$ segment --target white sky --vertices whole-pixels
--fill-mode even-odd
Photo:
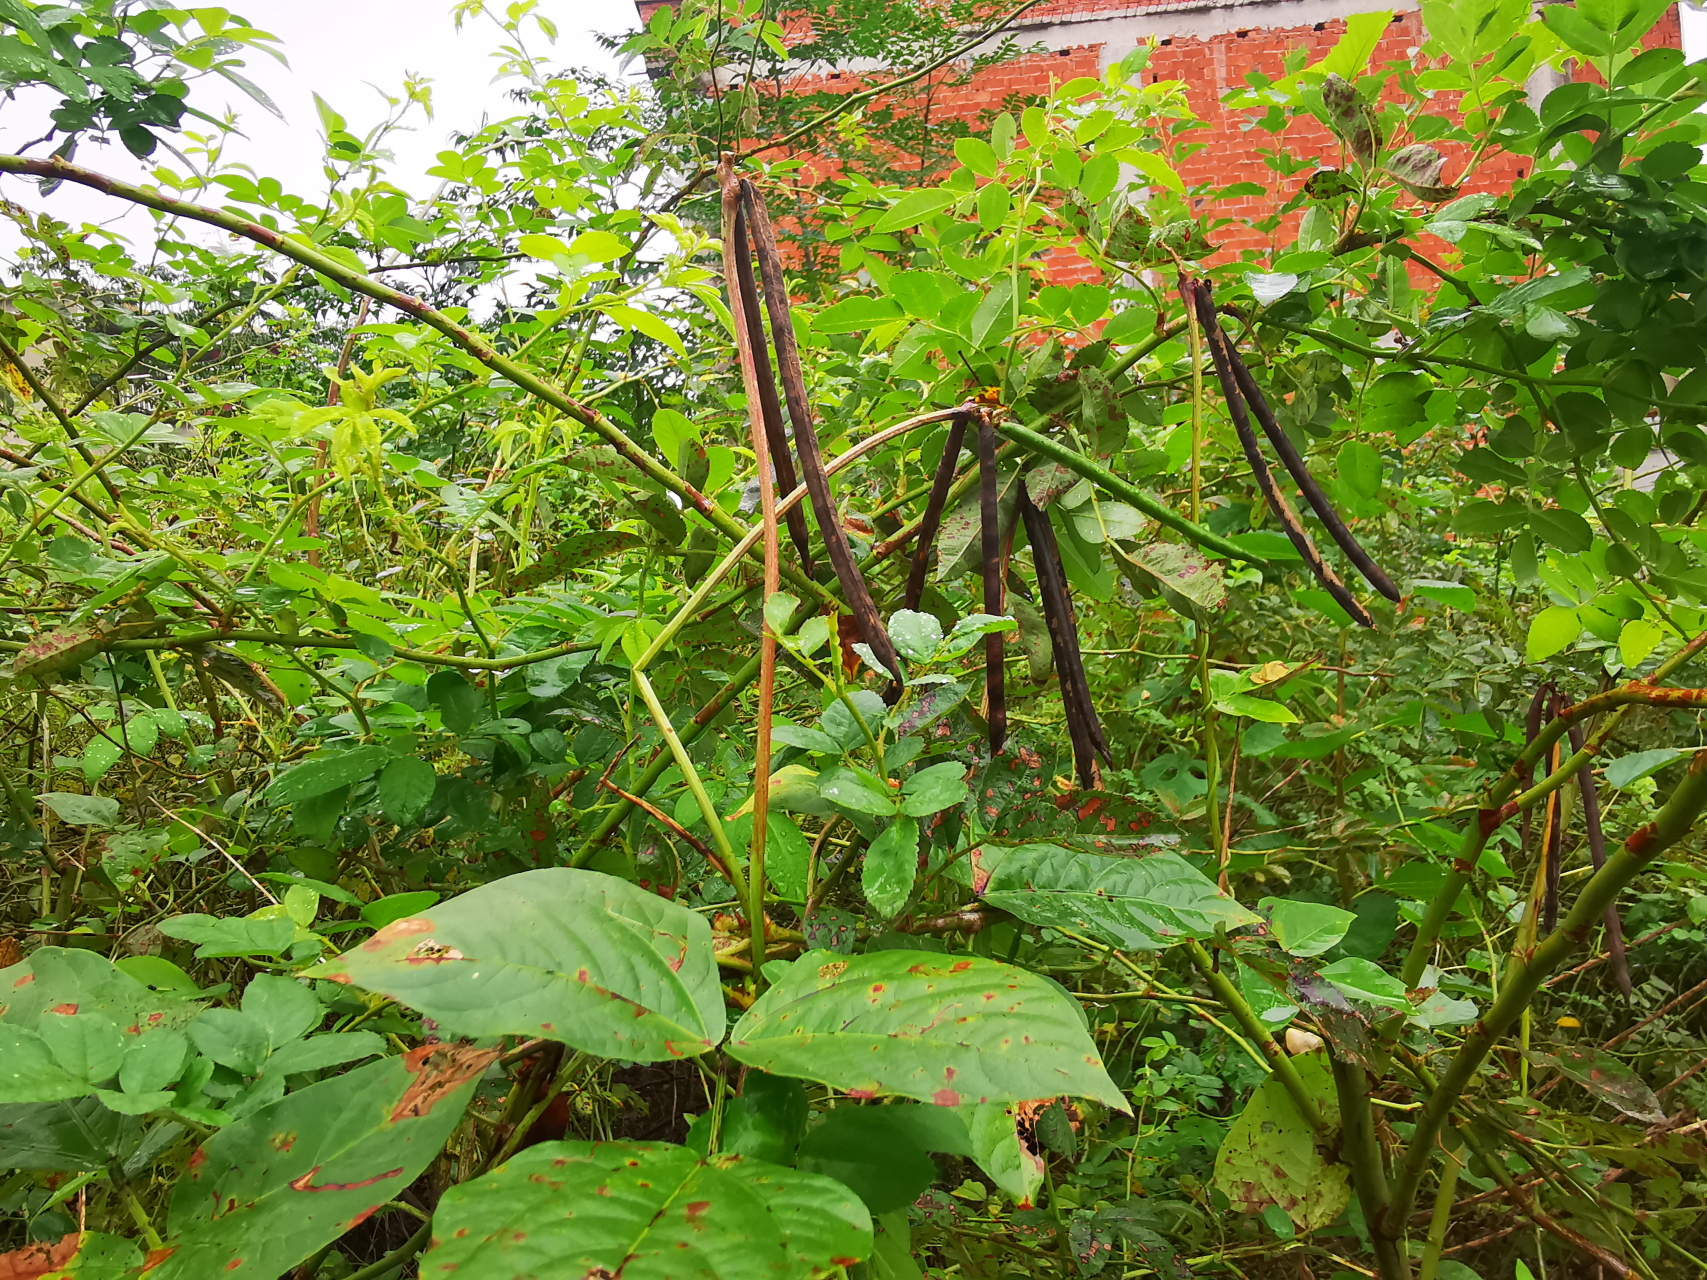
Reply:
[[[246,138],[233,138],[226,154],[309,198],[322,189],[320,127],[312,96],[316,91],[343,115],[358,138],[385,117],[389,107],[371,85],[399,98],[406,73],[431,79],[435,118],[429,123],[415,109],[412,133],[391,135],[397,159],[391,180],[414,196],[426,196],[439,181],[426,175],[450,133],[519,112],[503,94],[516,81],[493,82],[501,33],[489,19],[470,20],[458,34],[451,17],[451,0],[236,0],[229,6],[256,27],[278,36],[289,67],[262,53],[248,53],[244,73],[267,92],[287,118],[282,122],[223,79],[211,76],[195,82],[190,102],[217,118],[227,106],[239,113]],[[542,0],[539,10],[558,25],[559,39],[551,48],[529,23],[529,48],[561,66],[594,67],[617,75],[616,61],[594,41],[593,32],[624,33],[638,26],[633,0]],[[120,210],[117,201],[66,184],[44,200],[33,183],[8,177],[0,182],[0,196],[72,223],[110,221]],[[58,95],[23,96],[0,105],[0,145],[10,151],[45,132],[46,113]],[[116,143],[110,147],[80,146],[76,162],[114,176],[136,181],[145,168]],[[149,235],[150,222],[132,217],[120,224],[133,239]],[[17,245],[16,231],[0,225],[0,249]],[[183,166],[162,149],[156,156],[176,169]],[[30,153],[44,155],[52,148],[44,144]]]

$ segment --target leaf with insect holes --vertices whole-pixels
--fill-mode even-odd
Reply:
[[[1313,1132],[1279,1078],[1271,1075],[1251,1096],[1222,1143],[1215,1159],[1214,1184],[1241,1212],[1255,1215],[1272,1205],[1284,1211],[1299,1228],[1307,1230],[1327,1225],[1344,1210],[1350,1199],[1347,1167],[1327,1160],[1316,1147]],[[1330,1124],[1336,1124],[1338,1111],[1333,1081],[1322,1053],[1309,1053],[1292,1058],[1306,1090]]]
[[[431,908],[431,912],[392,921],[365,942],[309,972],[313,978],[349,983],[390,996],[459,1034],[544,1036],[605,1057],[652,1062],[703,1053],[720,1040],[726,1022],[708,924],[702,915],[609,875],[579,869],[547,868],[502,878]]]
[[[611,557],[644,545],[644,539],[633,533],[620,530],[576,534],[564,539],[539,559],[516,574],[511,581],[516,589],[527,591],[568,574],[574,570],[599,559]]]
[[[476,1082],[499,1053],[462,1044],[434,1044],[377,1062],[297,1091],[222,1129],[193,1154],[174,1192],[169,1219],[176,1231],[155,1254],[148,1280],[206,1280],[210,1275],[242,1280],[272,1280],[366,1219],[379,1206],[400,1196],[437,1155],[462,1118]]]
[[[622,1277],[627,1280],[809,1280],[853,1265],[870,1254],[872,1235],[868,1212],[854,1193],[838,1181],[731,1153],[704,1158],[688,1148],[661,1143],[563,1141],[535,1144],[492,1172],[446,1191],[436,1210],[433,1248],[422,1258],[422,1274],[470,1280],[508,1280],[522,1276]]]
[[[900,1096],[945,1105],[1068,1096],[1090,1098],[1127,1112],[1126,1099],[1105,1071],[1077,1006],[1059,987],[1027,971],[986,958],[888,950],[854,957],[812,950],[789,966],[734,1027],[726,1050],[737,1060],[773,1073],[818,1081],[856,1097]]]

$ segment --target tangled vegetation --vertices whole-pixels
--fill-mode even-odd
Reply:
[[[1641,50],[1660,0],[1423,0],[1430,41],[1411,65],[1370,63],[1388,13],[1353,18],[1337,47],[1233,94],[1274,174],[1268,251],[1217,252],[1240,187],[1187,189],[1174,166],[1197,144],[1181,86],[1143,74],[1148,51],[986,119],[923,125],[936,72],[1013,15],[892,0],[863,21],[822,10],[812,60],[877,55],[925,74],[809,103],[727,83],[779,84],[791,56],[766,5],[686,0],[625,41],[657,82],[614,86],[551,62],[552,27],[527,1],[458,19],[497,25],[516,110],[441,152],[430,197],[392,185],[386,137],[429,100],[414,84],[368,134],[322,103],[327,186],[304,194],[230,163],[191,82],[240,70],[271,39],[224,10],[0,0],[0,77],[60,97],[49,137],[0,156],[19,252],[0,291],[0,651],[0,1276],[185,1280],[573,1277],[1404,1277],[1695,1276],[1707,1270],[1702,812],[1700,649],[1707,644],[1707,331],[1694,295],[1707,273],[1700,74],[1674,49]],[[66,183],[153,213],[144,241],[54,218]],[[115,140],[154,167],[137,187],[89,162]],[[1569,61],[1586,73],[1529,106],[1530,74]],[[1335,155],[1302,154],[1298,124],[1332,131]],[[1492,190],[1483,168],[1519,156],[1522,178]],[[1066,286],[1048,267],[1077,255],[1095,278]]]

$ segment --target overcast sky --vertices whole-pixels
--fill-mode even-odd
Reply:
[[[412,115],[414,133],[393,135],[396,184],[415,195],[427,195],[438,181],[425,175],[452,130],[469,130],[483,119],[517,114],[515,104],[503,98],[507,82],[493,82],[500,34],[490,20],[472,20],[458,33],[451,17],[451,0],[235,0],[230,7],[257,27],[278,36],[289,67],[262,53],[249,53],[244,74],[263,87],[287,118],[279,121],[224,80],[212,77],[196,82],[191,103],[217,117],[228,106],[239,112],[246,138],[234,138],[227,154],[279,179],[287,189],[309,196],[320,190],[320,125],[311,96],[317,92],[342,114],[358,137],[385,117],[388,105],[370,84],[399,98],[406,73],[431,79],[435,119]],[[633,0],[542,0],[539,10],[556,23],[560,35],[553,51],[530,25],[530,45],[563,64],[618,72],[614,59],[593,40],[594,32],[623,33],[638,25]],[[1,196],[73,223],[111,220],[118,201],[65,185],[44,201],[32,183],[9,177],[0,183]],[[39,95],[0,106],[0,143],[9,151],[45,132],[42,121],[58,96]],[[109,147],[83,146],[75,159],[90,168],[125,178],[140,178],[144,168],[117,144]],[[123,226],[133,237],[147,235],[150,223],[126,219]],[[9,249],[17,242],[8,225],[0,230],[0,246]],[[159,158],[181,168],[167,152]]]

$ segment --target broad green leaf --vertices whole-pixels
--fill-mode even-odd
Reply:
[[[1352,440],[1341,446],[1337,460],[1339,478],[1359,498],[1372,499],[1378,496],[1381,488],[1383,465],[1380,454],[1370,445],[1362,441]]]
[[[59,792],[48,792],[38,797],[48,806],[61,821],[74,826],[107,827],[116,824],[120,811],[120,804],[116,798]]]
[[[381,810],[389,820],[401,826],[409,825],[419,817],[431,800],[437,784],[437,775],[431,764],[416,757],[398,757],[386,765],[380,775],[378,785],[378,798]]]
[[[918,1105],[844,1106],[833,1107],[799,1144],[799,1169],[833,1178],[851,1188],[874,1215],[905,1209],[939,1176],[929,1152],[969,1156],[973,1150],[964,1123],[955,1109]]]
[[[1665,630],[1659,623],[1647,618],[1638,618],[1626,622],[1620,631],[1619,642],[1620,655],[1626,667],[1636,667],[1649,657],[1665,636]]]
[[[535,1144],[489,1174],[446,1191],[434,1217],[434,1245],[421,1261],[423,1275],[455,1275],[458,1280],[511,1280],[523,1276],[621,1277],[625,1280],[810,1280],[866,1258],[872,1245],[868,1211],[841,1183],[736,1154],[703,1159],[687,1148],[663,1144],[565,1142]]]
[[[365,745],[342,751],[325,751],[314,754],[274,780],[265,793],[266,802],[275,807],[323,795],[367,778],[380,769],[391,756],[385,747]]]
[[[104,1083],[116,1075],[125,1055],[125,1038],[116,1024],[99,1011],[64,1012],[53,1010],[42,1015],[37,1026],[37,1032],[59,1066],[73,1077],[94,1084]]]
[[[383,928],[393,922],[424,911],[440,900],[441,895],[429,889],[390,895],[377,899],[362,906],[360,912],[362,919],[377,929]]]
[[[955,140],[954,151],[958,160],[980,177],[993,177],[999,169],[1000,161],[993,147],[983,139],[969,136]]]
[[[1391,1008],[1408,1011],[1410,1007],[1404,982],[1386,973],[1369,960],[1349,956],[1320,969],[1320,975],[1345,995],[1350,998]]]
[[[833,334],[861,331],[902,317],[904,313],[900,304],[891,297],[856,296],[835,304],[816,314],[812,319],[812,327],[820,333]]]
[[[846,957],[813,950],[794,962],[734,1027],[727,1049],[734,1058],[772,1073],[819,1081],[857,1097],[900,1096],[944,1105],[1018,1101],[1062,1095],[1095,1099],[1126,1112],[1124,1095],[1106,1074],[1076,1006],[1060,989],[1041,977],[996,961],[972,956],[945,957],[914,951],[886,951]]]
[[[1269,724],[1289,724],[1298,722],[1299,717],[1280,702],[1247,694],[1230,694],[1216,700],[1216,708],[1224,714],[1243,717]]]
[[[175,1231],[149,1273],[150,1280],[205,1280],[213,1275],[242,1280],[272,1280],[341,1235],[380,1205],[401,1195],[439,1152],[462,1117],[477,1080],[499,1052],[460,1044],[435,1044],[369,1065],[297,1091],[218,1132],[191,1159],[173,1194],[170,1219]]]
[[[87,1078],[68,1071],[60,1064],[46,1042],[35,1032],[18,1026],[0,1025],[0,1103],[42,1103],[88,1095],[93,1087]]]
[[[1476,602],[1474,590],[1461,584],[1431,579],[1418,578],[1413,580],[1412,589],[1415,594],[1465,612],[1474,612]]]
[[[874,815],[887,815],[895,812],[896,806],[893,796],[883,785],[882,781],[864,769],[853,767],[839,767],[825,772],[818,780],[818,792],[824,799],[852,812]]]
[[[964,193],[943,187],[914,190],[904,195],[874,226],[874,231],[883,232],[913,226],[930,218],[957,202]]]
[[[1607,764],[1604,771],[1607,784],[1616,789],[1624,789],[1670,764],[1693,754],[1691,750],[1676,748],[1657,748],[1623,756]]]
[[[1283,1210],[1301,1230],[1310,1230],[1327,1225],[1345,1209],[1350,1200],[1348,1170],[1317,1147],[1314,1134],[1277,1076],[1270,1076],[1255,1090],[1219,1147],[1214,1166],[1214,1184],[1241,1213],[1258,1214],[1271,1204]],[[1306,1089],[1329,1124],[1337,1125],[1338,1111],[1335,1088],[1323,1053],[1294,1056],[1293,1060]]]
[[[1526,638],[1526,660],[1530,662],[1542,661],[1574,643],[1583,630],[1577,610],[1560,606],[1550,606],[1536,615],[1531,621]]]
[[[900,609],[892,614],[888,623],[890,637],[901,656],[911,662],[928,662],[935,654],[944,636],[941,622],[933,615]]]
[[[772,812],[767,815],[767,828],[765,871],[779,895],[791,902],[805,902],[808,869],[812,845],[792,819],[782,812]]]
[[[969,1131],[972,1158],[1000,1189],[1012,1197],[1018,1206],[1027,1207],[1044,1181],[1045,1163],[1019,1134],[1014,1109],[1001,1104],[987,1103],[960,1107],[959,1112]]]
[[[171,1029],[155,1029],[143,1033],[127,1046],[119,1071],[119,1086],[128,1094],[148,1094],[166,1089],[176,1082],[188,1058],[189,1044],[184,1033]]]
[[[861,889],[874,912],[887,919],[899,912],[911,894],[917,872],[919,836],[918,825],[911,816],[897,817],[867,848],[862,869]]]
[[[902,788],[901,812],[911,817],[924,817],[961,803],[968,793],[965,765],[955,760],[923,768],[908,778]]]
[[[311,971],[311,977],[353,984],[388,995],[462,1035],[542,1035],[606,1057],[648,1062],[705,1052],[721,1038],[725,1024],[724,1005],[713,957],[709,923],[697,913],[610,876],[586,870],[550,868],[504,877],[419,914],[391,922],[361,945]]]
[[[1231,929],[1260,922],[1259,917],[1220,892],[1215,884],[1179,855],[1167,851],[1139,857],[1110,857],[1049,844],[1035,844],[1009,848],[984,845],[970,854],[974,887],[987,903],[1010,911],[1029,923],[1079,929],[1117,947],[1159,951],[1190,938],[1208,937],[1219,927]]]
[[[1271,928],[1275,939],[1285,951],[1298,956],[1316,956],[1328,951],[1341,940],[1357,917],[1356,913],[1325,904],[1298,900],[1267,898],[1258,904],[1271,909]]]
[[[82,763],[85,780],[92,786],[123,757],[123,748],[107,736],[96,736],[89,741],[84,750]]]
[[[197,959],[250,955],[284,955],[296,939],[297,925],[287,917],[247,918],[220,918],[202,914],[191,914],[167,919],[159,925],[161,933],[197,944]]]
[[[452,733],[465,734],[471,730],[482,713],[485,705],[481,690],[469,683],[460,673],[453,671],[442,671],[435,674],[428,680],[426,687],[429,701],[440,709],[442,725]]]
[[[579,234],[569,246],[571,254],[578,254],[600,263],[613,261],[622,257],[629,252],[629,244],[610,232],[598,230],[590,230]]]

